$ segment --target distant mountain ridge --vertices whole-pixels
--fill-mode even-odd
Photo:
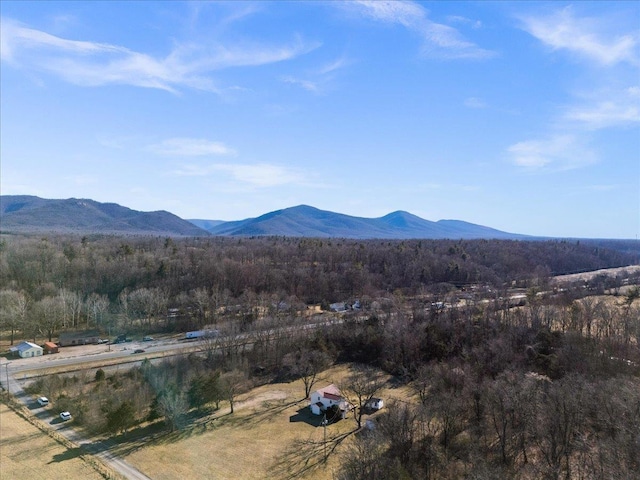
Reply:
[[[275,236],[364,239],[481,239],[530,239],[534,238],[457,220],[429,221],[404,211],[397,211],[378,218],[362,218],[323,210],[307,205],[301,205],[267,213],[258,217],[235,221],[206,220],[202,219],[185,220],[167,211],[141,212],[113,203],[102,203],[87,199],[45,199],[34,196],[0,196],[0,231],[7,233],[88,233],[146,235],[189,236]]]
[[[45,199],[35,196],[19,195],[21,196],[0,196],[0,231],[5,232],[36,233],[44,232],[67,233],[87,233],[186,236],[200,236],[209,235],[206,231],[187,221],[167,211],[143,212],[132,210],[114,203],[102,203],[87,199]]]
[[[415,238],[434,239],[452,238],[461,239],[485,238],[490,239],[523,239],[528,237],[458,220],[441,220],[437,222],[428,221],[404,211],[396,211],[379,218],[363,218],[322,210],[306,205],[298,206],[270,212],[261,216],[239,221],[225,222],[206,228],[212,235],[237,236],[257,236],[276,235],[296,237],[333,237],[363,239],[379,238],[384,239],[411,239]]]

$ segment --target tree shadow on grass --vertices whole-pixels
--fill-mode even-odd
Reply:
[[[86,450],[92,453],[98,453],[109,451],[115,455],[124,456],[131,454],[145,446],[174,443],[193,436],[202,434],[213,428],[214,422],[229,414],[225,414],[214,417],[211,409],[191,410],[182,420],[184,426],[171,431],[162,419],[157,421],[129,429],[126,433],[117,434],[85,445]]]
[[[94,454],[99,454],[107,451],[118,456],[125,456],[136,451],[146,444],[151,439],[162,434],[166,430],[162,421],[149,424],[131,429],[125,433],[115,434],[112,436],[100,439],[90,443],[83,443],[82,448],[89,453]]]
[[[270,477],[286,480],[293,480],[298,478],[325,465],[327,460],[344,440],[357,431],[357,429],[349,432],[336,435],[327,438],[326,442],[313,440],[294,440],[285,451],[272,466],[269,470]]]
[[[193,410],[183,419],[184,427],[171,431],[162,420],[132,428],[125,433],[121,433],[86,444],[82,447],[86,452],[97,454],[107,451],[117,456],[124,457],[133,453],[144,447],[152,445],[164,445],[178,442],[197,435],[201,435],[217,427],[219,423],[237,422],[238,426],[249,427],[269,420],[294,405],[301,401],[283,403],[277,402],[250,415],[236,415],[229,412],[217,416],[212,409]],[[267,401],[262,405],[271,403]],[[317,427],[317,422],[312,425]]]
[[[84,443],[81,448],[86,452],[93,454],[100,454],[107,451],[116,456],[125,457],[147,446],[175,443],[195,435],[200,435],[213,428],[214,422],[230,414],[213,417],[210,410],[191,411],[184,419],[185,427],[171,431],[163,420],[160,420],[133,428],[124,433],[114,434],[108,437],[102,438],[90,443]]]
[[[243,414],[241,417],[241,426],[249,428],[253,427],[262,423],[271,421],[275,417],[276,417],[292,407],[299,404],[302,400],[298,400],[286,402],[281,400],[265,400],[256,411],[250,414]]]
[[[55,454],[52,459],[48,464],[57,463],[78,458],[84,454],[82,447],[76,447],[72,448],[66,449],[63,453]]]

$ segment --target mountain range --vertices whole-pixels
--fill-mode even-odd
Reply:
[[[413,238],[436,239],[448,238],[457,239],[524,239],[528,237],[458,220],[428,221],[404,211],[397,211],[378,218],[363,218],[322,210],[309,206],[303,205],[270,212],[258,217],[235,221],[206,220],[196,219],[186,220],[166,211],[142,212],[130,209],[114,203],[102,203],[86,199],[67,199],[55,200],[23,195],[17,196],[0,196],[0,230],[4,233],[42,233],[46,232],[184,236],[274,236],[369,239],[408,239]]]
[[[505,232],[483,226],[457,220],[442,220],[435,222],[426,220],[404,211],[397,211],[379,218],[363,218],[322,210],[305,205],[274,211],[255,218],[237,221],[207,224],[202,220],[189,220],[214,235],[237,236],[252,236],[277,235],[295,237],[332,237],[366,239],[374,238],[389,239],[408,239],[413,238],[436,239],[448,238],[461,239],[482,238],[505,239],[525,238],[524,236]]]
[[[1,232],[42,233],[48,232],[63,233],[93,233],[112,234],[184,236],[198,236],[207,235],[207,232],[187,221],[167,211],[141,212],[127,208],[114,203],[102,203],[86,199],[44,199],[34,196],[21,196],[0,196],[0,228]]]

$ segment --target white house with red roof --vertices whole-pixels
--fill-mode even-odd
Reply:
[[[329,407],[336,406],[342,411],[343,419],[347,411],[351,410],[351,406],[345,397],[341,393],[335,385],[331,384],[312,393],[311,394],[309,399],[310,403],[311,412],[316,415],[322,415]]]

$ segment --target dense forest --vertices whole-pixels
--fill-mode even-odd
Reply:
[[[74,412],[76,421],[92,432],[123,431],[145,422],[162,420],[168,430],[185,428],[194,412],[217,408],[222,401],[232,406],[238,393],[255,385],[303,378],[307,396],[317,373],[331,364],[344,362],[387,373],[397,385],[410,386],[414,394],[408,401],[386,407],[373,430],[356,429],[337,474],[340,479],[455,479],[460,478],[633,479],[640,469],[640,294],[638,277],[628,273],[624,279],[604,276],[559,287],[550,280],[552,275],[639,263],[636,253],[619,251],[584,242],[458,241],[357,241],[278,238],[198,239],[87,237],[5,237],[0,250],[0,312],[4,330],[28,337],[51,337],[63,329],[91,327],[143,332],[176,331],[216,324],[225,334],[208,340],[201,355],[190,355],[112,375],[46,377],[33,387]],[[361,307],[308,330],[300,318],[311,303],[327,310],[332,302],[360,303]],[[359,375],[364,384],[342,386],[364,398],[376,394],[375,375]],[[510,303],[510,292],[524,292],[525,302]]]
[[[188,320],[180,316],[181,325],[163,323],[163,328],[187,329],[213,322],[213,317],[231,307],[244,310],[246,316],[254,315],[257,307],[271,308],[275,305],[289,305],[294,312],[304,306],[378,297],[392,292],[410,296],[422,293],[442,294],[471,285],[484,285],[499,290],[509,286],[530,287],[545,283],[549,276],[639,263],[640,251],[620,251],[580,241],[540,241],[536,242],[487,240],[457,241],[448,240],[368,241],[280,238],[145,238],[58,236],[51,237],[5,236],[0,243],[0,291],[12,305],[17,303],[18,315],[5,320],[22,324],[27,305],[46,316],[36,330],[45,335],[85,324],[104,328],[107,322],[128,328],[143,317],[150,323],[163,316],[170,308],[190,313]]]

